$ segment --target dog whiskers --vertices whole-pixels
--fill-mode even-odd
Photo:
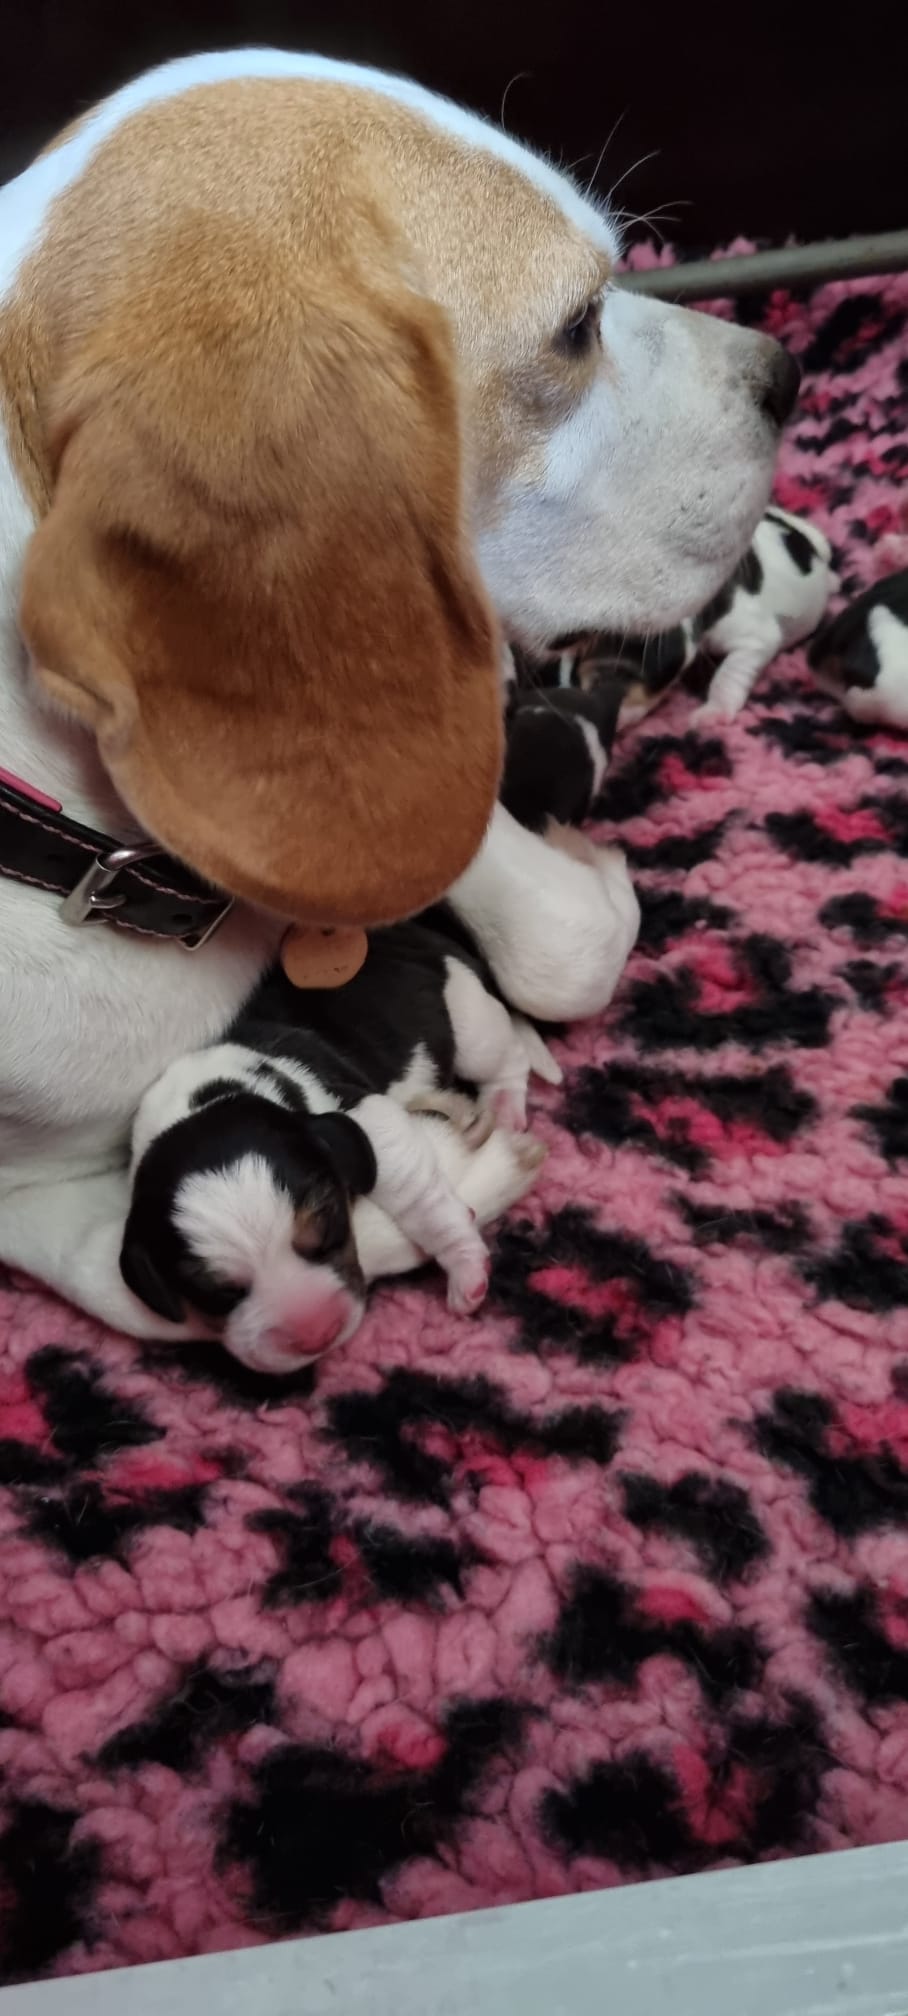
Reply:
[[[505,126],[505,114],[508,97],[514,86],[521,81],[527,81],[531,79],[533,72],[526,70],[514,74],[506,85],[502,96],[499,114],[499,124],[503,131],[507,130]]]

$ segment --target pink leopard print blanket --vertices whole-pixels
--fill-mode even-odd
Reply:
[[[643,899],[643,937],[609,1016],[564,1042],[565,1089],[541,1100],[551,1156],[540,1190],[498,1235],[492,1300],[478,1322],[451,1319],[435,1281],[383,1293],[353,1345],[283,1391],[204,1349],[146,1348],[103,1333],[21,1281],[0,1292],[0,1702],[2,1955],[7,1980],[203,1952],[316,1928],[346,1928],[895,1837],[908,1823],[908,741],[860,730],[813,690],[797,657],[779,661],[727,732],[693,733],[683,694],[622,747],[601,802],[602,829],[626,844]],[[850,587],[908,559],[908,278],[772,297],[764,321],[800,355],[806,388],[778,481],[778,500],[829,530]]]

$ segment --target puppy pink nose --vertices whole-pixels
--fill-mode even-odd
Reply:
[[[337,1340],[348,1321],[350,1309],[346,1299],[340,1296],[334,1296],[317,1306],[284,1313],[282,1324],[269,1334],[269,1344],[282,1355],[298,1359],[300,1355],[317,1356],[329,1349]]]

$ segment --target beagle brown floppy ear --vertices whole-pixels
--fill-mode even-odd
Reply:
[[[385,247],[351,271],[326,262],[279,286],[254,244],[222,248],[217,283],[197,278],[187,254],[169,277],[160,250],[144,291],[135,274],[71,354],[57,392],[51,441],[55,478],[50,508],[27,553],[20,625],[44,690],[94,729],[105,766],[142,828],[216,884],[273,912],[315,924],[377,923],[408,915],[442,894],[477,851],[495,799],[501,756],[498,638],[471,555],[463,508],[458,393],[451,341],[443,312],[404,283]]]

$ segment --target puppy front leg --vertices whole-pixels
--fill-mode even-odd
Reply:
[[[125,1169],[49,1183],[35,1182],[0,1195],[0,1260],[32,1276],[94,1318],[129,1335],[142,1338],[166,1336],[178,1340],[199,1334],[191,1326],[165,1323],[131,1293],[120,1274],[119,1259],[129,1200],[128,1178]]]
[[[436,1116],[424,1115],[417,1123],[423,1136],[428,1139],[441,1181],[449,1183],[459,1199],[472,1211],[479,1225],[489,1224],[523,1196],[534,1181],[547,1152],[543,1143],[527,1132],[515,1136],[497,1129],[477,1147],[471,1149],[462,1133]],[[405,1274],[424,1265],[425,1254],[411,1242],[371,1197],[357,1199],[352,1217],[358,1257],[368,1283],[382,1276]]]
[[[705,702],[695,713],[695,721],[732,720],[745,706],[758,677],[781,647],[781,634],[776,626],[775,634],[762,640],[738,646],[720,663],[712,677]]]
[[[485,1298],[491,1261],[470,1209],[459,1199],[438,1164],[429,1135],[416,1118],[382,1094],[370,1094],[352,1112],[373,1147],[378,1173],[371,1200],[392,1219],[401,1233],[426,1257],[438,1261],[448,1277],[448,1305],[459,1313],[472,1313]]]

